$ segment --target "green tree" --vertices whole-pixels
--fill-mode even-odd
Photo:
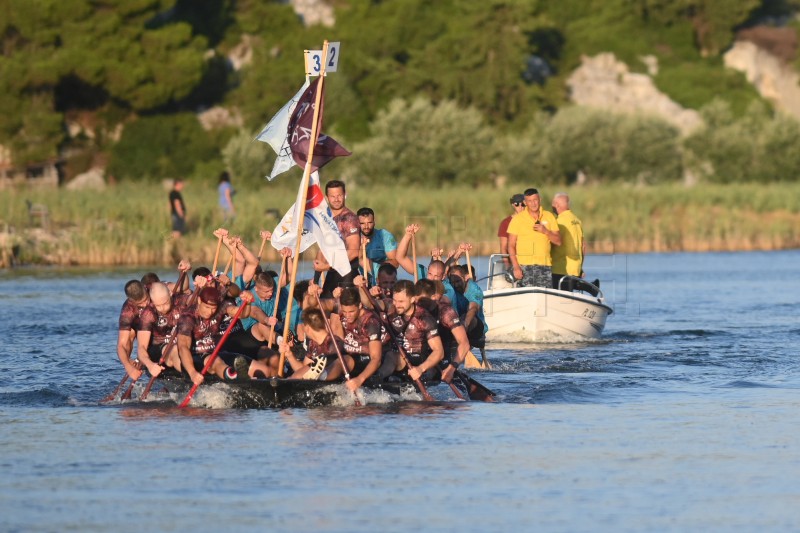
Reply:
[[[680,20],[690,20],[694,31],[694,35],[703,56],[714,56],[718,55],[732,42],[735,29],[750,18],[754,12],[762,5],[762,0],[634,0],[633,5],[638,12],[643,18],[652,20],[665,25],[671,25]]]
[[[653,183],[680,179],[682,169],[679,134],[676,128],[656,117],[613,113],[602,110],[574,106],[562,109],[551,118],[541,114],[526,132],[511,141],[513,160],[506,159],[505,168],[515,181],[523,177],[538,183],[573,183],[580,172],[593,182],[619,181]]]
[[[435,105],[424,99],[418,98],[409,103],[399,99],[391,102],[387,110],[380,112],[371,126],[371,138],[354,146],[353,155],[347,163],[347,173],[362,182],[375,182],[440,186],[456,182],[477,185],[487,183],[490,174],[496,170],[495,163],[498,153],[493,129],[487,125],[479,112],[474,109],[461,109],[453,102],[445,101]]]
[[[238,183],[253,185],[259,185],[264,182],[264,178],[271,169],[271,165],[275,158],[270,147],[264,143],[254,141],[251,133],[247,131],[240,131],[230,139],[223,149],[222,154],[225,166],[231,174],[232,179]]]
[[[690,168],[708,181],[719,183],[794,181],[800,180],[800,156],[794,148],[800,141],[800,124],[793,118],[773,111],[759,103],[753,103],[743,117],[736,117],[726,102],[717,101],[701,110],[707,126],[687,139],[685,143],[689,156]]]
[[[163,178],[193,176],[198,165],[220,158],[219,153],[212,144],[208,134],[204,131],[193,114],[184,113],[173,115],[160,115],[138,119],[125,127],[121,140],[113,147],[108,172],[119,178],[159,180]]]
[[[179,101],[189,95],[201,80],[206,67],[205,59],[206,39],[192,34],[192,29],[187,23],[170,23],[169,13],[175,1],[143,0],[105,0],[100,2],[87,0],[0,0],[0,35],[3,57],[0,63],[0,99],[10,114],[0,118],[0,142],[12,142],[16,160],[25,160],[32,151],[18,146],[35,142],[43,145],[38,152],[54,154],[64,139],[63,127],[53,127],[62,113],[81,108],[98,109],[106,105],[120,106],[134,112],[157,109]],[[38,124],[23,124],[30,119],[18,116],[23,113],[34,113]]]

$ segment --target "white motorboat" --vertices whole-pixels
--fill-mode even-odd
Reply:
[[[574,291],[536,287],[518,287],[511,276],[506,273],[503,261],[505,255],[495,254],[490,257],[486,288],[484,292],[484,313],[488,327],[487,342],[563,342],[598,338],[604,329],[608,315],[613,313],[598,286],[579,278],[567,276],[562,280],[561,287],[574,286]]]

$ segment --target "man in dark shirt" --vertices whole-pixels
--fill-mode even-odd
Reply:
[[[169,197],[172,225],[172,235],[174,239],[180,238],[186,231],[186,213],[185,204],[181,192],[185,182],[180,178],[175,179],[173,189],[169,192]]]
[[[136,382],[142,373],[137,359],[136,361],[131,360],[134,340],[144,327],[152,328],[152,321],[144,320],[150,325],[143,325],[143,316],[153,313],[150,303],[150,298],[144,285],[139,280],[131,280],[125,284],[125,293],[127,297],[120,312],[117,347],[117,354],[129,377]],[[138,353],[142,360],[146,360],[147,343],[139,341],[137,345]]]
[[[423,374],[437,367],[444,357],[444,353],[442,343],[438,333],[438,325],[435,319],[421,306],[416,305],[416,294],[413,282],[406,280],[400,280],[394,287],[392,305],[387,314],[389,325],[407,356],[411,367],[407,369],[408,373],[412,380],[420,379]],[[398,363],[398,370],[402,370],[406,366],[402,357]]]

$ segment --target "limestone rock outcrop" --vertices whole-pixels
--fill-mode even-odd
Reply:
[[[600,108],[618,112],[633,113],[645,112],[661,117],[678,128],[685,136],[703,124],[702,119],[697,111],[684,108],[672,100],[655,86],[650,75],[631,72],[626,64],[618,60],[613,53],[602,53],[592,57],[583,56],[581,66],[576,69],[567,80],[571,98],[578,105]],[[657,72],[657,63],[654,58],[648,57],[645,63],[650,72]]]
[[[756,89],[762,97],[772,102],[776,109],[780,110],[800,119],[800,76],[793,67],[778,56],[771,53],[753,42],[745,40],[738,40],[724,56],[724,63],[727,67],[735,69],[744,73],[747,79]]]
[[[322,25],[326,27],[333,27],[335,23],[335,18],[333,9],[328,3],[323,0],[289,0],[294,10],[302,19],[305,26]]]

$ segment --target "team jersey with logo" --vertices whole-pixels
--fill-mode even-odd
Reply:
[[[151,345],[159,345],[167,343],[171,340],[171,335],[186,305],[189,295],[181,294],[176,294],[172,296],[172,309],[165,315],[163,315],[153,308],[154,313],[148,314],[148,318],[152,323],[152,328]]]
[[[142,307],[138,307],[130,299],[126,299],[121,309],[119,319],[119,330],[152,331],[152,321],[149,319],[150,325],[143,324],[142,317],[147,318],[148,314],[152,315],[152,309],[149,305]]]
[[[417,354],[428,355],[431,351],[428,342],[429,339],[438,337],[438,328],[437,323],[433,316],[420,306],[415,304],[414,312],[411,317],[397,314],[394,310],[388,315],[390,326],[395,333],[403,349],[409,354]]]
[[[370,312],[362,311],[361,315],[352,323],[342,321],[344,332],[344,346],[347,353],[354,354],[369,354],[369,343],[376,340],[380,341],[383,345],[388,339],[388,335],[377,317]]]
[[[358,218],[355,213],[345,206],[341,213],[333,217],[333,219],[336,223],[343,241],[349,236],[360,232],[360,224]]]
[[[227,316],[227,309],[235,304],[227,300],[221,303],[215,313],[209,319],[205,319],[199,316],[197,312],[197,306],[184,309],[178,320],[178,334],[191,337],[192,343],[191,347],[193,355],[206,355],[212,353],[221,337],[224,332],[225,317]]]
[[[317,343],[310,338],[307,338],[307,358],[315,359],[321,356],[330,356],[337,357],[336,348],[330,336],[326,336],[325,340],[320,344]],[[337,337],[334,337],[341,352],[345,349],[342,340]]]

